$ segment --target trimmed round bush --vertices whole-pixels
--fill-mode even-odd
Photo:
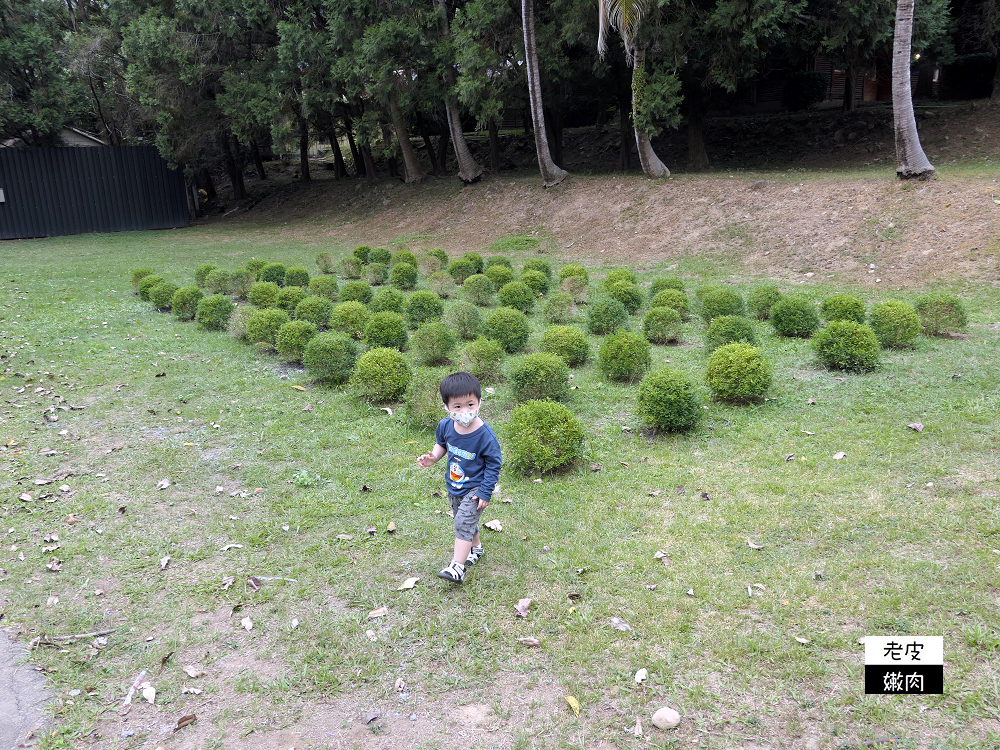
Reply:
[[[338,332],[321,333],[310,339],[305,348],[302,359],[305,368],[315,379],[335,383],[343,383],[348,380],[354,368],[358,353],[358,346],[348,335]]]
[[[721,288],[706,293],[701,300],[701,315],[706,324],[716,317],[725,316],[742,316],[745,311],[744,301],[739,293],[729,289]]]
[[[373,294],[371,287],[365,281],[350,281],[341,286],[339,292],[340,301],[356,301],[366,305],[372,300]]]
[[[204,288],[208,275],[214,270],[218,268],[215,264],[208,262],[197,265],[194,274],[195,282],[198,286]]]
[[[458,285],[463,285],[466,279],[477,273],[477,268],[475,263],[471,260],[465,257],[461,257],[452,261],[448,266],[447,271]]]
[[[467,252],[463,254],[462,258],[472,263],[475,269],[474,274],[484,274],[485,265],[483,257],[479,254],[474,252]]]
[[[250,315],[257,309],[250,306],[237,306],[231,315],[227,324],[226,329],[229,336],[246,344],[246,324]]]
[[[334,274],[336,267],[336,262],[334,256],[328,252],[322,252],[317,255],[316,262],[317,266],[322,274]]]
[[[724,345],[736,342],[741,342],[755,346],[757,342],[752,322],[746,318],[738,316],[721,316],[713,319],[708,328],[705,337],[705,346],[708,351],[712,351]]]
[[[266,308],[253,311],[247,319],[246,324],[246,340],[252,344],[263,343],[275,346],[278,332],[286,323],[290,322],[290,316],[285,310],[277,308]]]
[[[197,309],[198,304],[204,295],[201,289],[194,285],[178,288],[171,301],[171,307],[175,317],[182,321],[189,321],[194,319]]]
[[[687,295],[682,291],[670,288],[662,290],[652,297],[650,304],[651,308],[665,307],[673,309],[678,312],[682,320],[687,320],[690,315],[690,304]]]
[[[776,286],[768,284],[762,284],[752,288],[748,294],[747,301],[747,305],[751,315],[759,320],[769,320],[771,307],[781,298],[781,294]]]
[[[152,269],[142,268],[144,269],[138,269],[131,271],[130,277],[131,279],[131,285],[136,292],[138,291],[139,283],[143,278],[152,274],[153,274]]]
[[[457,337],[448,325],[441,321],[433,321],[421,324],[413,334],[410,347],[418,363],[428,366],[439,365],[448,362],[458,342]]]
[[[406,297],[402,292],[388,287],[384,287],[375,292],[369,305],[372,312],[381,312],[386,311],[400,313],[402,312]]]
[[[430,275],[427,280],[428,287],[442,298],[449,298],[454,294],[456,287],[455,280],[446,272],[440,271]]]
[[[738,342],[725,345],[715,350],[709,359],[706,370],[707,381],[712,392],[716,398],[727,401],[746,402],[761,399],[771,385],[773,373],[772,365],[763,357],[761,350],[754,346]]]
[[[255,280],[259,280],[259,277],[262,270],[267,264],[266,260],[259,258],[250,258],[245,265],[245,269],[253,274]]]
[[[480,306],[488,306],[492,301],[495,289],[493,282],[486,276],[482,274],[475,274],[468,277],[463,284],[463,293],[468,300],[474,304]]]
[[[165,280],[163,277],[157,274],[149,274],[140,279],[138,286],[138,294],[141,300],[146,301],[150,301],[149,295],[152,288]]]
[[[368,254],[367,263],[372,264],[379,263],[388,267],[391,263],[392,256],[390,252],[387,248],[372,248]]]
[[[917,298],[915,307],[926,335],[933,336],[938,336],[945,333],[951,333],[963,331],[967,324],[967,316],[964,304],[958,296],[945,292],[931,292]]]
[[[229,293],[231,282],[231,274],[224,270],[215,267],[206,277],[203,285],[207,292],[211,294],[224,293]]]
[[[869,324],[884,349],[912,347],[912,342],[921,333],[922,328],[919,316],[913,306],[906,302],[895,300],[890,300],[885,302],[873,304],[869,319]]]
[[[643,323],[643,334],[650,343],[661,345],[680,342],[682,335],[682,320],[680,314],[674,309],[670,307],[654,307],[646,313]]]
[[[285,275],[287,270],[284,263],[267,263],[261,270],[259,276],[259,281],[275,283],[280,287],[284,284]]]
[[[387,311],[373,313],[364,330],[364,341],[369,348],[383,347],[401,350],[406,347],[409,337],[406,324],[403,318],[399,313]]]
[[[574,326],[554,325],[546,328],[543,334],[540,346],[541,350],[558,356],[570,367],[575,367],[583,364],[590,358],[591,350],[587,338],[583,331]]]
[[[605,277],[601,282],[601,287],[605,289],[610,288],[611,285],[620,281],[624,281],[638,285],[638,278],[635,273],[628,269],[613,269],[607,273]]]
[[[339,286],[335,276],[330,275],[328,276],[319,276],[311,278],[309,284],[308,291],[310,295],[321,296],[335,303],[339,297]]]
[[[498,302],[503,306],[517,310],[524,313],[530,312],[533,307],[536,297],[536,293],[528,285],[521,281],[513,281],[504,285],[497,293]]]
[[[370,312],[366,306],[359,302],[349,301],[335,305],[331,313],[327,324],[330,329],[344,333],[355,339],[361,339],[370,317]]]
[[[625,326],[628,321],[628,311],[620,301],[609,297],[604,297],[595,301],[588,309],[586,323],[588,332],[600,335],[609,334]]]
[[[326,326],[333,308],[333,303],[325,297],[317,295],[306,296],[295,308],[293,317],[297,320],[309,321],[318,328],[322,328]]]
[[[707,294],[724,288],[726,288],[716,284],[704,284],[697,288],[694,293],[695,297],[699,304]]]
[[[243,269],[232,273],[229,279],[229,293],[235,295],[241,299],[247,299],[248,293],[251,286],[256,282],[256,278],[255,274],[248,270]]]
[[[504,368],[505,381],[510,385],[514,400],[519,403],[530,400],[565,400],[569,394],[569,368],[561,356],[547,352],[538,352],[517,357],[508,361]]]
[[[278,352],[288,360],[297,362],[301,361],[305,347],[312,338],[317,335],[317,328],[313,323],[303,320],[295,320],[283,324],[278,331],[275,342]]]
[[[563,280],[560,287],[564,292],[569,293],[576,304],[585,304],[589,299],[589,285],[587,281],[581,277],[571,276]]]
[[[359,396],[375,404],[398,400],[405,392],[412,377],[412,372],[405,358],[398,350],[390,348],[375,348],[366,352],[358,358],[350,382],[351,389]]]
[[[681,371],[670,367],[662,367],[649,372],[639,386],[638,405],[637,411],[642,423],[658,430],[677,432],[689,430],[696,426],[702,415],[701,400],[695,383]]]
[[[631,331],[617,331],[607,336],[598,350],[598,366],[603,375],[611,380],[619,382],[630,382],[640,379],[652,365],[651,345],[643,336]]]
[[[528,473],[536,471],[547,472],[571,463],[582,456],[584,437],[583,423],[563,404],[552,401],[530,401],[516,407],[512,412],[505,432],[504,449],[505,462],[513,471]]]
[[[362,265],[367,265],[370,261],[370,254],[373,249],[366,245],[360,245],[353,249],[352,256]]]
[[[308,270],[303,267],[297,266],[287,268],[284,279],[284,286],[297,286],[305,288],[309,286],[310,278]]]
[[[365,280],[370,284],[374,286],[381,286],[388,280],[389,272],[388,267],[382,263],[375,262],[370,264],[365,267],[363,275]]]
[[[399,250],[391,255],[389,264],[391,268],[399,264],[406,263],[416,269],[417,263],[415,255],[408,250]]]
[[[204,297],[200,300],[196,309],[195,319],[203,328],[211,330],[224,330],[235,307],[231,300],[225,295],[217,294]]]
[[[404,304],[403,314],[411,328],[416,328],[423,323],[441,319],[444,312],[444,304],[440,297],[432,291],[424,290],[415,292],[408,297]]]
[[[522,266],[522,274],[527,271],[536,271],[541,273],[545,276],[547,281],[552,279],[552,271],[549,262],[540,258],[533,258],[524,262]]]
[[[859,323],[865,323],[865,303],[860,299],[852,295],[844,294],[837,294],[825,298],[820,306],[820,312],[823,319],[828,322],[839,320],[849,320]]]
[[[636,284],[625,281],[617,281],[608,286],[605,291],[608,296],[621,302],[625,307],[629,314],[633,314],[641,308],[644,301],[644,296]]]
[[[411,427],[427,430],[434,430],[444,415],[439,389],[441,381],[449,372],[446,368],[417,367],[405,393],[404,399],[406,403],[406,421]]]
[[[685,292],[685,286],[683,281],[677,276],[672,276],[668,277],[656,277],[651,283],[649,293],[650,300],[660,292],[666,289],[673,289],[681,292]]]
[[[770,322],[775,331],[782,336],[808,338],[819,328],[820,320],[814,304],[809,300],[799,295],[784,296],[771,307],[770,314]]]
[[[542,313],[547,323],[560,324],[565,323],[573,318],[575,313],[575,307],[572,296],[566,292],[554,292],[545,299],[542,305]]]
[[[475,338],[482,322],[482,315],[477,307],[470,302],[458,301],[446,307],[445,316],[445,321],[461,340],[471,340]]]
[[[259,281],[252,284],[248,292],[248,301],[257,308],[265,308],[274,306],[278,294],[280,290],[279,286],[273,282],[267,282]]]
[[[450,259],[446,251],[441,248],[433,248],[426,251],[428,256],[437,258],[440,262],[442,268],[446,268],[450,261]]]
[[[485,318],[482,328],[484,336],[498,342],[506,352],[513,353],[521,351],[527,343],[530,333],[530,327],[527,317],[519,310],[509,307],[501,307],[490,312]]]
[[[428,255],[423,255],[418,260],[418,273],[424,276],[429,276],[442,270],[442,265],[439,259],[436,257]]]
[[[881,347],[877,337],[870,327],[854,320],[834,320],[815,333],[812,339],[812,345],[822,363],[828,368],[853,372],[866,372],[878,369],[881,362]]]
[[[150,301],[155,309],[160,310],[167,310],[171,309],[172,301],[174,295],[179,288],[178,285],[168,281],[163,281],[151,288],[149,294]]]
[[[577,264],[566,264],[560,268],[558,275],[560,282],[571,276],[582,278],[585,282],[589,282],[589,274],[587,270],[583,265]]]
[[[353,255],[341,259],[339,266],[339,275],[348,280],[356,280],[360,278],[361,274],[361,265]]]
[[[534,270],[524,270],[517,280],[526,285],[537,295],[543,295],[547,293],[549,288],[549,281],[545,274],[540,271]]]
[[[513,271],[513,266],[512,262],[508,257],[501,255],[495,255],[487,257],[485,265],[487,270],[492,267],[497,266],[503,266]]]
[[[302,287],[295,286],[285,287],[280,289],[274,299],[274,307],[284,310],[290,314],[294,311],[298,304],[308,296]]]
[[[514,274],[511,269],[503,265],[494,265],[486,268],[483,274],[493,282],[495,288],[498,289],[504,285],[514,280]]]
[[[391,286],[397,288],[406,290],[413,289],[417,282],[418,274],[415,266],[405,262],[401,262],[393,266],[389,278]]]
[[[482,384],[487,385],[499,382],[502,378],[501,365],[504,358],[504,351],[499,342],[486,338],[479,338],[466,345],[461,351],[460,362],[461,369],[474,375]]]

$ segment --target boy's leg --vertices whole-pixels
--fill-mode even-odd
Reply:
[[[456,537],[454,547],[454,555],[453,559],[464,565],[474,544],[474,540],[466,541]]]
[[[481,512],[478,508],[478,500],[471,496],[475,494],[476,488],[467,492],[457,504],[458,506],[455,510],[455,531],[454,560],[465,565],[471,549],[480,543],[478,522]]]

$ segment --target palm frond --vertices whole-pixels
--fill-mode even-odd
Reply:
[[[602,59],[607,53],[607,36],[609,28],[619,31],[625,44],[626,57],[628,62],[632,64],[636,38],[641,20],[646,10],[648,0],[598,0],[599,21],[598,52]]]

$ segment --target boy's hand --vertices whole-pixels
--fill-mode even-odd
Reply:
[[[479,498],[476,495],[475,499],[478,499],[477,510],[483,510],[488,506],[490,501]]]
[[[422,468],[426,468],[434,465],[435,461],[433,457],[430,453],[425,453],[417,458],[418,465]]]

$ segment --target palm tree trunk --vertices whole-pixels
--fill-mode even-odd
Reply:
[[[523,29],[530,107],[532,118],[537,157],[544,186],[549,187],[560,183],[568,177],[569,173],[557,166],[552,160],[547,143],[538,65],[537,47],[535,37],[533,7],[534,0],[521,0]]]
[[[426,173],[421,169],[415,152],[409,139],[405,121],[399,108],[395,92],[390,96],[389,109],[404,164],[405,182],[410,183],[418,182],[426,177]]]
[[[667,177],[671,173],[658,157],[652,147],[648,134],[636,128],[634,129],[639,159],[644,173],[647,177],[654,178]],[[633,95],[632,99],[633,123],[635,122],[638,109],[641,102],[637,101],[636,95],[637,83],[641,86],[645,78],[644,62],[645,48],[641,47],[634,50],[633,83]]]
[[[897,0],[893,50],[892,87],[895,139],[897,158],[897,176],[901,179],[931,179],[936,171],[922,149],[917,131],[912,102],[910,75],[911,42],[914,12],[914,0]]]

